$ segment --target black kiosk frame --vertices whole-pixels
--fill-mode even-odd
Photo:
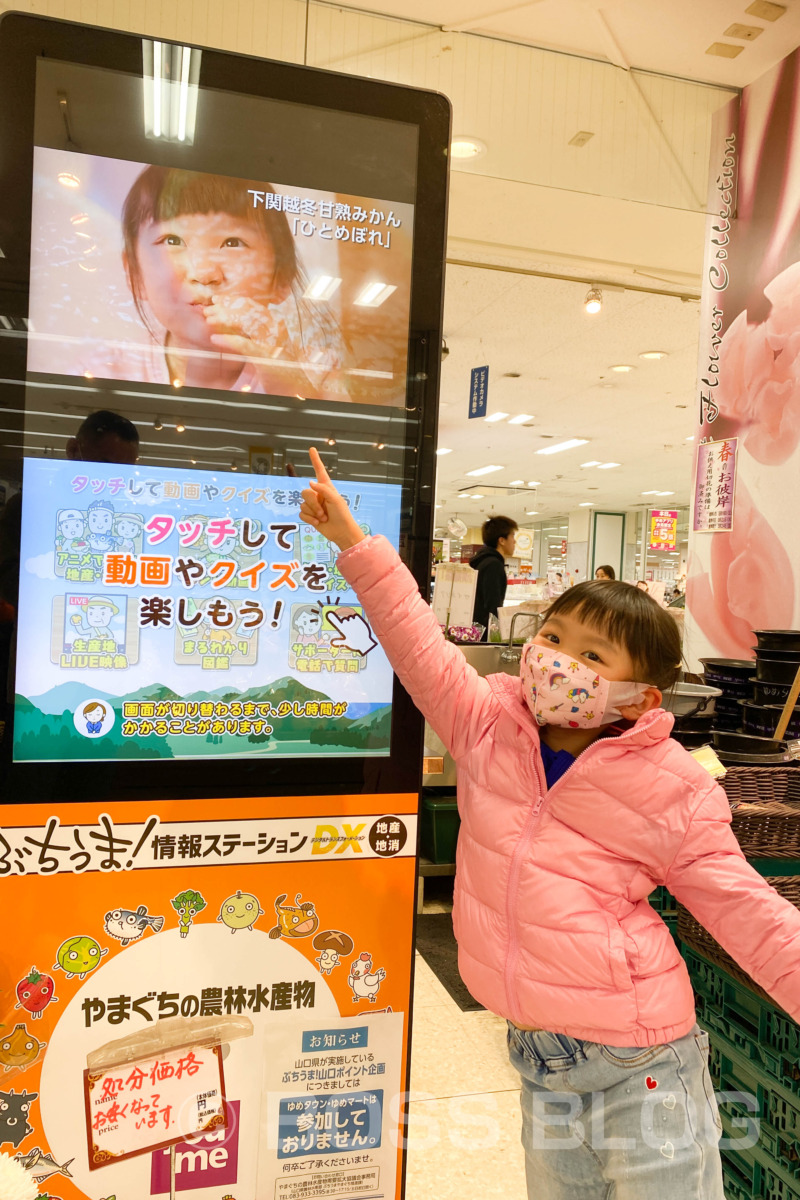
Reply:
[[[32,230],[34,150],[67,152],[224,176],[368,197],[413,207],[413,252],[408,263],[407,352],[400,392],[377,399],[363,388],[350,397],[308,396],[253,396],[243,410],[249,421],[257,404],[288,449],[277,470],[310,473],[297,455],[289,466],[288,450],[319,442],[367,441],[384,453],[382,478],[401,487],[400,551],[426,596],[430,582],[437,399],[440,361],[450,125],[450,102],[437,94],[305,67],[195,47],[179,47],[130,34],[19,14],[6,14],[0,21],[0,249],[0,397],[4,430],[0,475],[12,493],[22,484],[22,460],[48,453],[62,459],[65,440],[49,433],[57,416],[62,430],[73,434],[88,409],[123,411],[138,427],[146,455],[145,434],[159,427],[165,385],[145,377],[123,383],[86,370],[84,376],[30,370],[29,346],[38,322],[31,308],[31,272],[41,228]],[[14,687],[10,687],[0,777],[3,802],[248,796],[334,792],[416,792],[420,786],[423,724],[407,695],[394,680],[389,753],[362,757],[320,756],[150,759],[51,761],[14,761]],[[153,46],[160,71],[174,70],[173,86],[190,84],[196,109],[196,134],[187,138],[185,106],[179,113],[180,129],[165,137],[163,114],[155,137],[140,103],[154,77]],[[4,598],[13,611],[14,503],[7,507],[2,549]],[[358,481],[363,471],[336,450],[329,465],[336,481]],[[192,392],[218,422],[224,403],[218,392],[196,389]],[[14,677],[14,639],[5,647],[12,684]],[[228,428],[236,435],[238,417],[221,421],[219,441]],[[180,395],[181,412],[193,400],[187,387]]]

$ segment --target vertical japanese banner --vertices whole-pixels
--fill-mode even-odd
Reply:
[[[795,517],[800,486],[800,344],[797,333],[800,310],[800,196],[795,185],[800,158],[795,119],[800,93],[800,56],[797,51],[743,91],[743,95],[716,114],[713,137],[701,317],[696,451],[688,568],[685,654],[692,670],[703,655],[752,659],[753,628],[800,628],[800,528]]]
[[[24,471],[14,753],[16,761],[162,758],[388,755],[393,672],[372,636],[352,591],[335,566],[335,550],[321,534],[298,520],[301,484],[281,477],[28,459]],[[364,533],[383,533],[398,545],[400,485],[346,482],[339,485]],[[345,631],[338,622],[341,606],[362,616]]]
[[[308,1197],[358,1194],[400,1197],[400,1115],[406,1072],[415,883],[416,795],[361,795],[215,801],[7,806],[0,810],[0,895],[3,913],[15,915],[0,964],[0,1152],[16,1156],[51,1198],[159,1197],[169,1193],[169,1149],[161,1148],[90,1168],[84,1088],[87,1055],[109,1042],[150,1028],[163,1018],[246,1014],[254,1035],[222,1048],[227,1125],[198,1134],[196,1122],[176,1149],[177,1190],[189,1199],[228,1196],[241,1200],[304,1200]],[[157,1145],[175,1136],[169,1098],[178,1066],[164,1054],[161,1061],[120,1079],[119,1094],[92,1108],[90,1134],[98,1144]]]

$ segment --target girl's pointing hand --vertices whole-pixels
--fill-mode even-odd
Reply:
[[[335,488],[317,450],[312,447],[309,453],[316,477],[302,493],[303,501],[300,511],[300,519],[316,528],[342,551],[351,547],[364,539],[365,535],[351,513],[346,501]]]

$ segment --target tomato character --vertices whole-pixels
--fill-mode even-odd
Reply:
[[[14,1008],[23,1008],[30,1012],[33,1019],[38,1019],[46,1006],[52,1002],[58,1002],[58,998],[54,994],[54,981],[50,975],[39,973],[34,965],[28,975],[17,984],[16,990],[18,1001]]]

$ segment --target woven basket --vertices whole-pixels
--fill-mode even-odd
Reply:
[[[678,908],[677,932],[678,940],[686,942],[733,977],[750,988],[761,997],[776,1007],[780,1007],[772,997],[750,977],[680,902]],[[800,877],[790,877],[770,877],[766,880],[783,896],[800,909]]]
[[[797,767],[781,768],[763,768],[739,767],[729,769],[722,782],[732,808],[732,829],[746,856],[752,858],[778,858],[790,860],[800,859],[800,771]]]

